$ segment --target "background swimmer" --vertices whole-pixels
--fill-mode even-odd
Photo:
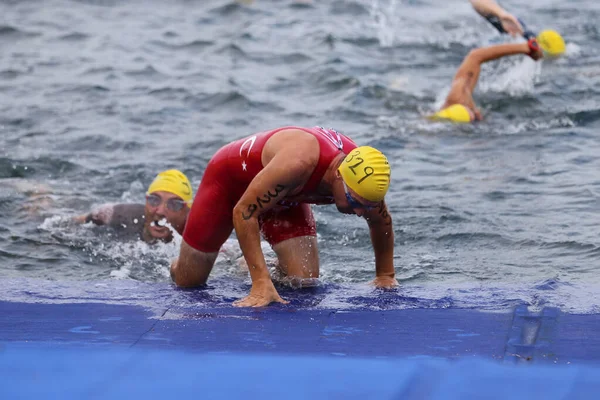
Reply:
[[[524,54],[530,56],[533,60],[538,60],[543,57],[543,53],[536,39],[531,38],[527,43],[507,44],[497,45],[475,49],[471,51],[463,61],[453,79],[450,91],[440,111],[429,117],[435,120],[449,120],[455,122],[470,122],[482,119],[482,114],[476,106],[472,95],[478,81],[482,64],[502,57],[519,54]]]
[[[173,238],[171,227],[181,235],[186,223],[192,199],[192,189],[188,178],[180,171],[172,169],[159,173],[150,185],[146,194],[146,204],[105,204],[84,215],[73,218],[76,222],[83,223],[91,222],[97,225],[103,225],[140,235],[141,239],[147,242],[152,242],[159,240],[169,243]]]

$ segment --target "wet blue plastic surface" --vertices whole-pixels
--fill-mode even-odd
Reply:
[[[463,399],[467,398],[530,399],[594,398],[600,391],[600,342],[596,334],[600,329],[599,315],[570,315],[548,307],[539,313],[529,312],[526,307],[517,307],[514,312],[490,313],[460,309],[361,310],[339,311],[276,307],[254,310],[229,307],[208,309],[149,309],[133,306],[101,304],[39,304],[0,302],[0,398],[110,398],[196,396],[211,398],[251,398],[261,396],[295,398],[334,398]]]

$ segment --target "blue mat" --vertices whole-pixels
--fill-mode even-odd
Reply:
[[[453,361],[437,359],[416,360],[406,359],[340,358],[317,356],[277,356],[269,354],[237,355],[212,355],[180,350],[137,350],[112,347],[105,349],[58,348],[33,345],[28,347],[10,346],[3,350],[0,360],[0,396],[4,399],[28,398],[87,399],[177,398],[182,395],[191,398],[227,399],[239,398],[332,399],[579,399],[585,398],[595,399],[600,391],[600,368],[577,366],[555,366],[523,367],[509,366],[478,358]]]
[[[600,329],[600,315],[568,315],[550,307],[534,314],[525,307],[517,307],[513,312],[493,313],[462,309],[342,310],[297,309],[287,306],[275,306],[263,309],[177,307],[152,309],[135,306],[96,303],[70,304],[48,304],[0,302],[0,398],[91,398],[172,397],[176,395],[190,395],[211,398],[238,398],[252,396],[269,396],[334,398],[463,399],[467,398],[528,399],[596,398],[600,388],[600,340],[596,334]]]

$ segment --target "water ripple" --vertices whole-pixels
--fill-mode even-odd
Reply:
[[[165,4],[157,2],[140,13],[138,3],[111,0],[56,0],[50,5],[37,2],[0,1],[1,88],[5,100],[0,106],[0,172],[1,184],[0,277],[53,280],[49,283],[0,283],[8,298],[31,301],[97,301],[152,302],[227,305],[248,290],[248,277],[229,262],[220,262],[204,291],[175,291],[169,282],[168,265],[177,252],[176,247],[151,247],[101,227],[73,226],[69,218],[105,202],[140,201],[156,172],[168,168],[183,168],[196,187],[212,154],[230,140],[282,125],[328,125],[348,134],[359,143],[383,149],[392,167],[392,184],[386,200],[394,218],[396,243],[394,263],[403,287],[397,291],[379,292],[365,285],[374,275],[372,248],[364,220],[340,215],[333,206],[315,207],[322,268],[322,287],[303,294],[281,288],[297,307],[356,308],[370,304],[377,308],[452,307],[499,309],[524,303],[535,307],[546,305],[587,312],[597,309],[599,244],[596,239],[600,193],[598,128],[600,75],[595,50],[599,43],[596,3],[591,0],[556,7],[541,0],[533,0],[518,12],[534,27],[551,26],[565,34],[568,54],[560,59],[536,64],[519,56],[484,65],[475,97],[486,119],[470,126],[434,123],[425,118],[442,103],[454,73],[467,53],[476,46],[506,42],[464,2],[441,3],[355,0],[270,2],[266,1],[188,1]]]

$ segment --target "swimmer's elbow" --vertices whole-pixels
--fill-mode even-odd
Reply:
[[[484,57],[485,53],[484,49],[478,48],[474,49],[472,49],[468,54],[465,59],[465,64],[470,64],[479,65],[484,61]]]
[[[249,206],[238,203],[233,209],[232,216],[233,220],[233,224],[236,230],[243,225],[244,222],[251,222],[253,221],[258,222],[258,217],[259,213],[258,206],[254,204],[249,205]]]

